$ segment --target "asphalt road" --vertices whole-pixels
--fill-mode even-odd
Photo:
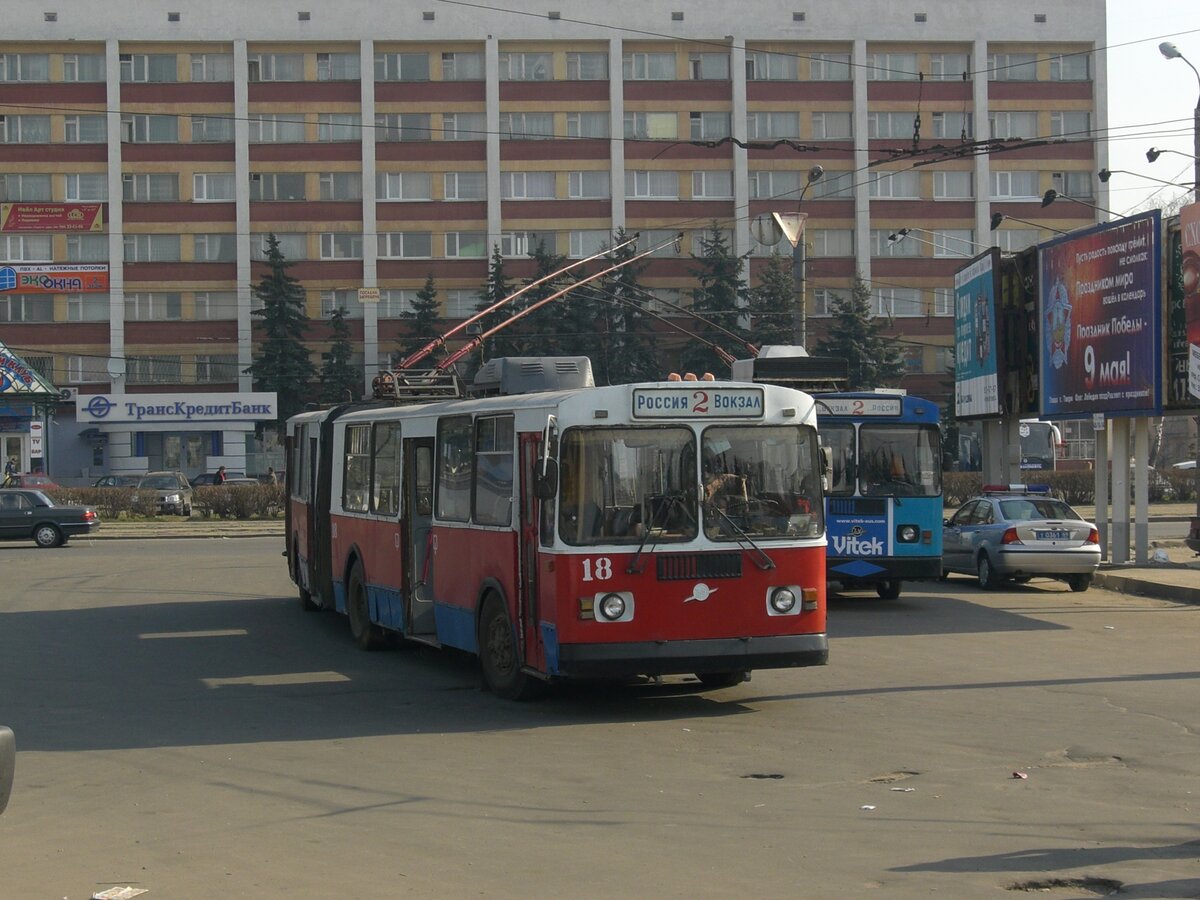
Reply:
[[[861,593],[831,600],[831,664],[819,669],[756,672],[750,684],[708,693],[682,678],[660,685],[575,687],[536,704],[509,704],[480,691],[477,669],[467,656],[419,648],[369,655],[353,648],[341,617],[300,612],[274,538],[237,540],[75,541],[61,551],[0,544],[0,722],[15,727],[19,750],[16,789],[0,824],[0,897],[79,900],[113,885],[140,885],[154,898],[601,897],[1004,898],[1028,883],[1052,885],[1042,896],[1079,899],[1120,884],[1123,898],[1200,898],[1200,653],[1200,608],[1043,582],[1005,592],[983,593],[968,578],[912,587],[896,602]]]

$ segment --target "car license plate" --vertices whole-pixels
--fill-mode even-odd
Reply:
[[[1045,531],[1035,531],[1035,537],[1040,540],[1064,540],[1070,538],[1070,532],[1067,530],[1049,530]]]

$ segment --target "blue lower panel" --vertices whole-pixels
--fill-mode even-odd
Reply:
[[[340,581],[333,581],[333,588],[335,605],[335,609],[338,613],[347,614],[346,599],[346,590],[345,583]]]
[[[541,622],[540,627],[547,672],[552,675],[560,674],[559,657],[559,645],[556,626],[547,622]]]
[[[441,644],[454,647],[478,655],[478,647],[474,611],[470,609],[435,602],[434,611],[437,638]]]
[[[385,628],[403,632],[404,628],[404,608],[403,597],[400,591],[394,588],[374,587],[368,587],[368,594],[371,618],[373,622]]]

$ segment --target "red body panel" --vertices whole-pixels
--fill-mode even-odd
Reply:
[[[397,520],[385,521],[375,518],[339,514],[332,516],[332,543],[333,577],[336,582],[344,579],[350,554],[356,552],[361,562],[366,583],[373,588],[380,587],[398,590],[402,589],[402,555],[401,526]]]
[[[514,531],[437,525],[433,530],[433,582],[435,603],[472,609],[476,607],[485,580],[492,579],[502,588],[511,613],[515,608],[517,597],[517,535]]]

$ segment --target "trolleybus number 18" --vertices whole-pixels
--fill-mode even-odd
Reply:
[[[594,559],[584,558],[582,562],[583,568],[583,582],[611,580],[613,574],[611,558],[603,557]]]

